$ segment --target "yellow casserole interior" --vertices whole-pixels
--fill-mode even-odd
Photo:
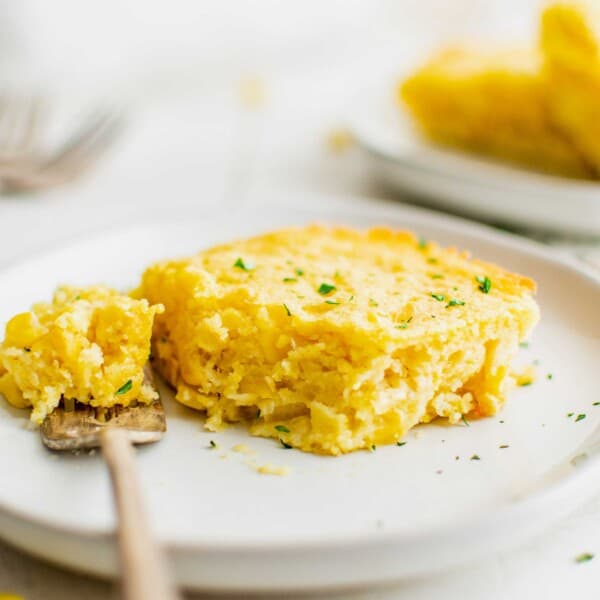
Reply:
[[[464,414],[493,415],[502,405],[510,382],[509,363],[538,318],[533,282],[489,264],[470,260],[462,253],[417,240],[412,234],[379,228],[364,232],[340,228],[310,227],[283,230],[207,250],[187,259],[161,262],[148,268],[135,295],[165,306],[164,313],[156,315],[152,346],[155,368],[177,389],[176,400],[206,413],[208,429],[216,430],[229,422],[245,421],[253,434],[280,439],[282,444],[317,453],[336,454],[397,441],[413,426],[440,416],[455,422]]]
[[[94,406],[109,407],[117,404],[127,406],[131,401],[149,402],[158,397],[152,386],[144,383],[144,367],[148,360],[154,316],[161,311],[162,307],[149,305],[146,300],[137,300],[104,287],[79,288],[61,287],[55,292],[52,302],[35,304],[31,310],[17,315],[8,322],[4,339],[0,347],[0,393],[13,405],[19,407],[32,407],[31,419],[39,424],[65,398]]]

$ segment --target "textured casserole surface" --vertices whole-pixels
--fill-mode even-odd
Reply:
[[[155,320],[152,351],[155,368],[177,389],[177,401],[207,413],[206,427],[215,431],[228,422],[245,421],[254,435],[279,438],[284,445],[318,453],[336,454],[397,441],[412,427],[439,416],[455,423],[463,414],[492,415],[502,407],[510,380],[508,364],[539,317],[532,281],[487,263],[468,260],[465,254],[416,239],[411,233],[378,228],[364,232],[316,225],[282,230],[206,250],[188,259],[156,263],[145,272],[137,295],[166,308]]]
[[[577,148],[595,174],[600,176],[600,4],[596,2],[572,2],[549,5],[542,14],[541,27],[541,45],[544,56],[544,78],[550,114],[557,127],[561,129]]]
[[[442,50],[398,87],[399,100],[406,106],[423,134],[438,143],[492,156],[539,170],[577,177],[589,175],[588,169],[568,137],[549,120],[545,83],[541,75],[542,59],[538,52],[526,50],[489,50],[461,47],[455,47]]]
[[[108,408],[117,404],[126,406],[133,401],[150,402],[158,396],[151,385],[144,383],[144,366],[148,360],[154,316],[163,308],[159,306],[150,306],[146,300],[137,300],[105,287],[79,288],[61,287],[55,292],[52,302],[35,304],[30,311],[16,315],[6,325],[5,337],[0,347],[0,393],[13,405],[19,407],[33,407],[31,419],[39,424],[64,398],[95,406]]]

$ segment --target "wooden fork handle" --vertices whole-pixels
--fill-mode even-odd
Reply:
[[[147,518],[143,508],[140,485],[135,466],[134,452],[126,431],[116,428],[107,428],[101,435],[102,451],[110,473],[118,519],[118,538],[124,600],[179,600],[179,596],[168,578],[166,565],[160,549],[152,536]]]

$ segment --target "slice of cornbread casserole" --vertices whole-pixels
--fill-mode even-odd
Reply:
[[[596,176],[600,176],[600,2],[560,2],[547,6],[542,14],[540,40],[544,57],[543,74],[549,114],[557,129],[561,130],[583,156]]]
[[[397,441],[412,427],[441,415],[456,423],[464,414],[492,415],[502,406],[509,381],[509,362],[538,319],[538,308],[532,296],[536,285],[530,280],[487,263],[467,259],[466,254],[417,240],[411,233],[378,228],[364,231],[316,226],[286,229],[206,250],[188,259],[158,263],[146,271],[137,294],[165,306],[165,312],[156,316],[153,335],[153,355],[156,369],[177,389],[177,401],[207,413],[206,427],[218,430],[225,422],[246,421],[255,435],[279,438],[284,445],[319,453],[336,454]]]
[[[547,86],[541,74],[542,58],[538,52],[531,50],[486,50],[478,48],[452,47],[439,52],[398,87],[398,98],[408,109],[421,132],[430,139],[441,144],[491,156],[540,170],[576,177],[590,176],[588,166],[575,148],[570,137],[556,127],[550,120],[546,94]]]

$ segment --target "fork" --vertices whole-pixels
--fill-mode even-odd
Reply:
[[[96,408],[71,401],[59,406],[45,418],[40,429],[42,442],[51,450],[68,451],[100,447],[109,470],[118,519],[117,536],[120,553],[123,596],[124,600],[180,600],[179,595],[169,578],[163,554],[152,535],[143,505],[140,485],[136,470],[132,444],[146,444],[158,442],[166,432],[166,420],[160,397],[149,405],[140,404],[106,409]],[[153,386],[152,369],[148,366],[145,370],[146,383]]]
[[[79,123],[70,135],[60,145],[49,151],[42,150],[39,142],[42,132],[44,105],[40,98],[33,97],[20,99],[10,96],[0,96],[0,191],[5,194],[30,192],[52,187],[75,179],[89,169],[114,142],[124,125],[124,118],[115,111],[105,110],[97,110]]]

